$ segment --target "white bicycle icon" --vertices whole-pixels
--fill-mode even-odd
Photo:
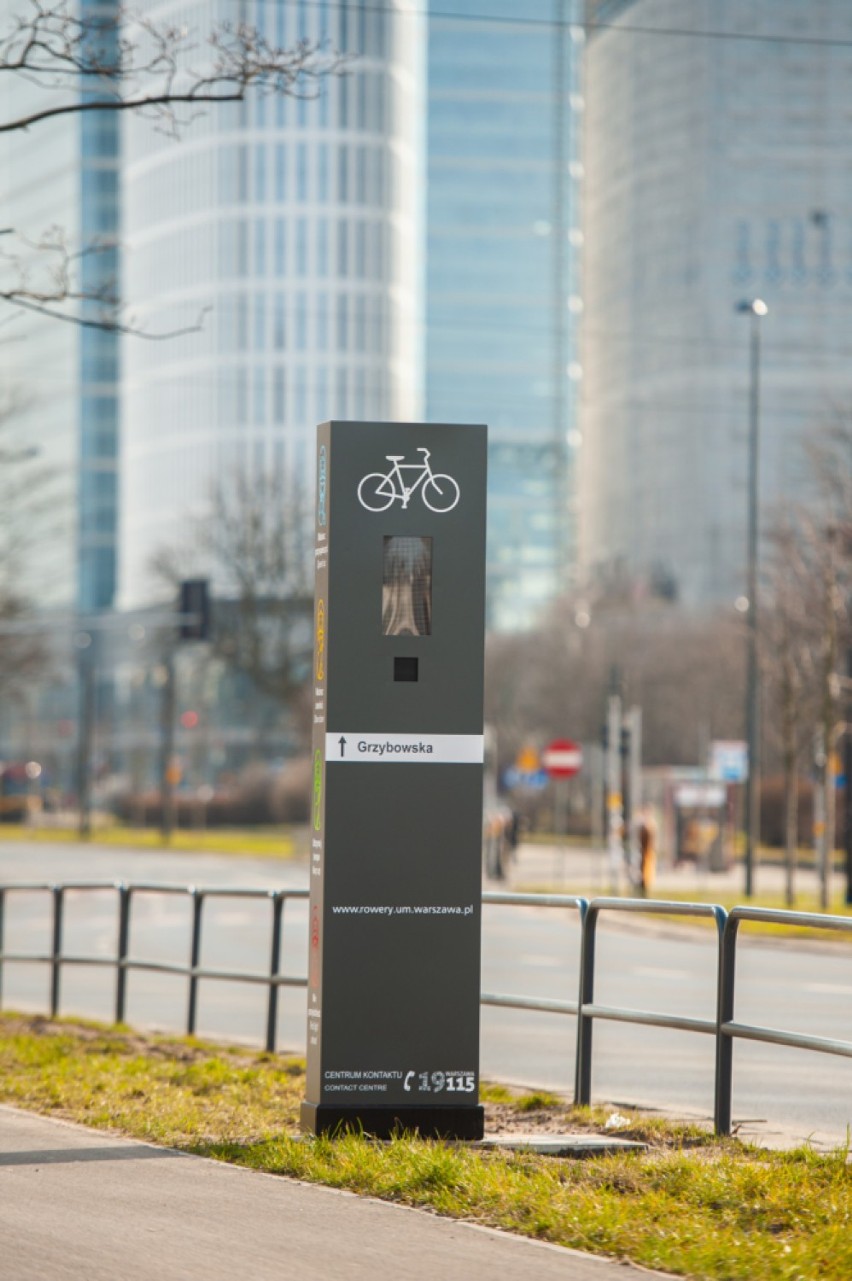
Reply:
[[[451,511],[459,501],[460,491],[458,483],[449,475],[432,472],[429,462],[430,452],[427,448],[420,447],[416,450],[424,456],[421,463],[404,463],[404,455],[388,455],[386,460],[393,464],[388,474],[372,473],[363,477],[358,486],[358,499],[369,512],[384,512],[397,499],[405,510],[412,496],[418,489],[427,508],[436,513],[445,513]],[[408,485],[403,478],[402,471],[417,471],[417,477]]]

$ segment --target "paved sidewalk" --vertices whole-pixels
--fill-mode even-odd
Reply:
[[[0,1106],[0,1276],[6,1281],[252,1281],[361,1281],[490,1281],[503,1277],[552,1281],[627,1281],[654,1273],[374,1200],[273,1176],[263,1175]]]

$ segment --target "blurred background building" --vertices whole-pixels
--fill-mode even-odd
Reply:
[[[91,698],[100,735],[124,762],[144,744],[150,769],[157,759],[165,614],[175,587],[155,564],[167,552],[180,575],[212,574],[214,593],[227,596],[233,588],[207,560],[202,531],[216,489],[239,477],[277,477],[311,504],[314,424],[327,418],[487,421],[491,428],[490,625],[512,631],[531,626],[565,582],[574,545],[569,459],[575,440],[577,285],[582,32],[578,0],[538,0],[532,8],[501,0],[484,18],[470,2],[436,7],[432,14],[409,0],[378,6],[257,0],[240,14],[277,48],[317,41],[348,56],[347,66],[301,98],[251,93],[246,103],[188,112],[173,137],[144,117],[97,112],[9,137],[9,225],[35,235],[62,223],[82,289],[123,299],[122,333],[24,316],[18,380],[35,399],[22,407],[21,428],[64,477],[69,497],[63,522],[40,551],[55,578],[58,701],[51,699],[49,721],[80,725],[83,699]],[[229,738],[251,745],[244,691],[213,676],[193,699],[227,720]],[[205,30],[224,15],[218,3],[141,4],[140,15]],[[116,40],[114,0],[84,0],[106,41]],[[10,118],[43,91],[16,85],[5,93]],[[45,719],[35,707],[24,735],[36,754],[35,727]],[[84,305],[83,321],[97,319],[97,304]],[[63,772],[73,772],[71,741]]]
[[[490,424],[488,614],[491,631],[520,633],[555,624],[547,609],[574,586],[559,644],[594,647],[595,585],[614,583],[688,607],[730,606],[745,588],[750,365],[754,320],[737,306],[761,297],[760,518],[806,483],[802,441],[812,425],[852,401],[852,161],[849,157],[852,10],[846,0],[444,0],[338,0],[245,0],[238,13],[275,46],[319,40],[349,56],[344,74],[322,78],[304,99],[252,93],[246,104],[210,107],[169,136],[143,117],[92,112],[1,137],[7,183],[0,195],[3,270],[20,261],[21,244],[60,224],[84,289],[127,301],[121,334],[10,309],[1,319],[0,360],[12,452],[31,447],[56,479],[40,554],[18,574],[32,601],[53,611],[55,643],[66,655],[25,716],[7,711],[0,733],[53,735],[61,722],[70,757],[80,723],[78,691],[89,655],[101,740],[131,750],[114,726],[145,726],[148,773],[159,749],[164,636],[173,634],[174,581],[151,567],[159,552],[171,551],[178,578],[212,573],[215,596],[235,595],[207,556],[201,531],[217,485],[275,477],[311,502],[314,424],[326,418],[484,421]],[[263,696],[199,663],[180,677],[213,741],[223,724],[244,752],[287,750],[297,737],[283,719],[256,732]],[[202,29],[235,12],[230,0],[142,2],[142,13]],[[45,90],[6,76],[0,94],[7,117],[21,116]],[[108,34],[115,0],[80,0]],[[0,0],[0,14],[14,16],[19,0]]]
[[[43,523],[49,553],[16,568],[42,605],[88,611],[112,606],[116,579],[119,335],[67,322],[79,314],[85,322],[100,314],[97,302],[45,307],[60,319],[39,314],[38,308],[6,312],[0,337],[0,366],[3,372],[2,422],[5,445],[25,446],[37,455],[40,468],[54,473],[54,501],[36,518]],[[115,114],[95,112],[41,123],[34,134],[23,131],[3,134],[3,184],[0,202],[5,284],[24,274],[35,292],[50,286],[51,277],[68,269],[86,292],[115,298],[120,288],[118,242],[121,230],[118,199],[119,121]],[[3,117],[12,118],[43,108],[45,90],[40,84],[6,78],[2,87]],[[112,0],[82,0],[81,11],[113,16],[118,10]],[[39,253],[36,245],[45,239],[53,247]],[[97,93],[84,83],[83,98]]]
[[[801,497],[804,475],[802,444],[808,430],[852,401],[852,158],[850,152],[852,41],[852,7],[844,0],[775,0],[771,3],[706,0],[592,0],[587,54],[586,227],[581,542],[584,571],[599,582],[620,575],[692,607],[732,602],[745,588],[750,317],[735,310],[741,300],[764,299],[770,311],[761,323],[760,512],[766,520],[776,499]]]
[[[422,414],[423,215],[424,197],[425,24],[407,0],[380,5],[260,3],[248,5],[244,15],[275,48],[322,40],[353,56],[344,75],[330,77],[300,98],[251,93],[246,103],[207,110],[175,140],[153,130],[146,119],[127,118],[122,163],[125,240],[125,292],[137,320],[152,332],[195,331],[157,343],[127,337],[123,348],[120,607],[142,607],[164,586],[151,577],[151,561],[162,547],[182,547],[191,566],[193,525],[209,509],[212,488],[232,476],[278,473],[303,489],[309,507],[313,481],[315,425],[328,418],[417,420]],[[213,2],[193,6],[193,23],[204,29],[220,15]],[[156,5],[158,18],[185,21],[185,5]]]
[[[120,334],[86,326],[80,331],[79,398],[78,606],[83,613],[111,608],[115,603],[118,552],[120,424]],[[94,111],[79,118],[80,196],[82,241],[93,249],[80,260],[80,282],[86,295],[103,294],[107,300],[122,297],[122,264],[121,245],[123,230],[120,201],[121,159],[121,122],[114,113]],[[119,38],[117,0],[81,0],[80,12],[98,17],[104,49],[112,56]],[[93,302],[84,304],[83,319],[97,318],[99,306]],[[89,95],[97,99],[97,87],[93,85]]]
[[[580,222],[583,27],[580,0],[488,0],[432,0],[430,9],[426,287],[426,412],[431,421],[483,421],[489,425],[488,609],[491,628],[515,631],[532,626],[559,591],[568,586],[575,546],[573,455],[578,438],[577,410],[581,371],[576,350],[581,306],[579,275],[582,234]]]
[[[450,0],[427,13],[407,0],[377,6],[258,1],[243,16],[276,46],[317,39],[352,56],[345,75],[327,78],[304,100],[252,94],[246,104],[204,109],[173,138],[146,118],[97,112],[5,136],[8,186],[3,223],[37,236],[61,224],[84,289],[125,299],[124,321],[145,338],[18,315],[19,342],[0,351],[20,391],[20,427],[62,471],[71,492],[66,524],[50,558],[57,600],[84,612],[145,607],[166,589],[150,568],[158,551],[181,546],[192,563],[194,532],[217,483],[236,473],[279,473],[311,491],[314,425],[325,418],[487,421],[490,427],[489,622],[497,630],[529,628],[567,581],[574,553],[573,454],[577,441],[579,284],[583,29],[581,0],[497,0],[484,12],[471,0]],[[2,88],[10,117],[44,90],[11,82]],[[201,31],[220,16],[216,3],[204,1],[188,17]],[[109,34],[114,0],[84,0]],[[161,21],[188,18],[183,6],[142,4]]]

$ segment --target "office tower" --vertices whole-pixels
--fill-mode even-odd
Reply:
[[[120,340],[118,332],[85,326],[80,330],[79,497],[78,509],[79,607],[85,612],[109,609],[114,604],[117,573]],[[81,230],[85,252],[79,261],[82,290],[90,298],[119,299],[121,292],[120,263],[121,214],[119,199],[120,175],[120,118],[116,113],[95,111],[79,116]],[[81,14],[98,22],[104,59],[115,56],[119,37],[119,6],[117,0],[80,0]],[[84,320],[98,319],[111,309],[91,300],[80,309]],[[98,99],[97,80],[83,84],[83,98]]]
[[[5,412],[9,436],[36,453],[39,468],[55,476],[49,509],[35,512],[34,561],[21,569],[21,586],[43,605],[94,611],[112,606],[115,584],[118,339],[115,334],[73,320],[96,321],[109,311],[94,301],[51,301],[56,279],[67,272],[69,288],[90,298],[115,295],[118,287],[118,119],[111,113],[94,112],[51,119],[3,135],[2,249],[4,278],[9,283],[24,271],[35,308],[3,307],[0,360],[4,368]],[[5,123],[62,102],[57,84],[47,87],[25,76],[4,77],[0,105]],[[79,14],[99,22],[101,51],[107,56],[114,43],[115,0],[82,0]],[[65,93],[66,100],[97,98],[97,81],[83,78],[78,87]],[[7,24],[19,10],[7,2],[0,15]]]
[[[587,56],[586,239],[583,442],[581,452],[581,548],[585,570],[599,580],[616,574],[693,606],[732,604],[745,588],[751,316],[737,311],[738,304],[761,298],[770,310],[760,322],[760,516],[765,525],[776,499],[801,497],[806,474],[801,446],[806,431],[852,400],[848,336],[852,315],[852,190],[849,154],[849,45],[852,38],[852,7],[843,0],[780,0],[770,5],[734,0],[684,4],[673,0],[604,0],[591,6]]]
[[[581,370],[576,348],[580,308],[579,265],[582,242],[579,213],[583,30],[580,0],[496,0],[484,6],[471,0],[435,0],[430,4],[427,245],[427,415],[432,421],[486,421],[490,427],[488,565],[489,624],[509,631],[530,626],[567,579],[574,552],[573,463]]]
[[[246,104],[206,109],[174,142],[141,118],[126,121],[123,180],[125,290],[136,320],[155,334],[195,330],[163,341],[128,338],[124,344],[120,602],[123,607],[143,606],[159,591],[150,561],[163,547],[187,551],[193,535],[193,519],[208,510],[212,487],[232,476],[276,473],[301,482],[311,503],[314,425],[324,419],[415,419],[422,416],[422,277],[425,27],[415,5],[402,0],[378,6],[347,0],[337,4],[257,2],[245,5],[245,18],[275,46],[290,47],[301,39],[322,40],[357,57],[343,73],[323,80],[315,94],[286,98],[254,93]],[[210,2],[193,6],[194,26],[233,16],[231,7]],[[157,18],[184,21],[184,5],[156,5]]]

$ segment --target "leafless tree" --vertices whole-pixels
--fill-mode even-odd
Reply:
[[[740,726],[742,677],[739,647],[731,644],[732,622],[718,615],[691,616],[669,602],[590,593],[581,598],[566,598],[557,603],[542,629],[519,637],[492,637],[487,652],[486,715],[497,730],[502,765],[509,765],[519,746],[566,734],[588,743],[599,741],[614,669],[618,671],[626,703],[642,706],[644,759],[646,764],[697,764],[712,737],[736,737]]]
[[[254,474],[242,471],[215,486],[208,515],[199,520],[194,541],[198,550],[191,562],[171,548],[158,556],[155,569],[172,584],[201,571],[209,575],[215,591],[209,650],[229,669],[246,677],[259,695],[268,699],[279,712],[286,708],[299,719],[301,695],[310,677],[313,636],[313,587],[311,530],[307,503],[303,490],[277,472]]]
[[[28,686],[43,675],[49,663],[49,652],[33,623],[33,604],[19,585],[26,580],[30,561],[45,536],[59,500],[56,473],[39,459],[38,452],[26,445],[14,431],[14,407],[8,402],[0,408],[0,701],[22,699]]]
[[[205,104],[242,101],[253,86],[268,94],[311,92],[310,82],[340,61],[317,44],[302,40],[292,50],[275,47],[250,24],[220,23],[203,36],[181,25],[160,23],[129,10],[80,15],[70,3],[43,4],[40,0],[31,0],[24,14],[12,16],[8,29],[0,37],[0,70],[20,77],[58,96],[16,118],[0,122],[0,132],[27,128],[60,115],[121,110],[142,111],[171,133],[185,122],[178,112]],[[87,93],[81,98],[73,97],[82,89]]]
[[[816,672],[814,660],[814,621],[815,615],[814,580],[796,511],[788,509],[776,518],[769,530],[769,550],[760,638],[766,729],[778,726],[784,783],[785,895],[788,906],[794,906],[798,840],[798,793],[799,767],[806,739],[805,729],[812,724],[814,683]]]
[[[820,900],[824,910],[829,905],[831,860],[835,830],[836,796],[833,765],[842,727],[840,658],[850,641],[849,610],[852,593],[852,415],[839,413],[811,433],[805,444],[811,482],[798,503],[792,504],[770,525],[770,556],[766,583],[761,662],[765,684],[765,722],[768,729],[778,727],[784,770],[786,807],[785,832],[788,902],[792,902],[796,839],[799,759],[806,750],[818,776],[815,794],[815,827],[819,859]]]
[[[0,119],[0,133],[29,131],[53,119],[97,113],[131,112],[151,120],[155,127],[175,137],[202,111],[222,104],[243,102],[250,93],[307,97],[317,94],[322,77],[342,69],[346,60],[325,44],[303,40],[290,48],[278,48],[250,24],[224,22],[200,32],[123,9],[80,13],[70,1],[21,0],[21,11],[11,15],[0,29],[0,78],[27,86],[24,109]],[[109,247],[99,241],[75,250],[57,227],[32,239],[28,228],[5,227],[0,232],[6,239],[0,263],[0,300],[59,319],[109,331],[140,333],[150,338],[173,335],[145,333],[124,315],[114,283],[83,285],[78,270],[81,257]],[[67,309],[71,305],[90,307],[82,315]]]
[[[311,543],[304,492],[275,472],[252,478],[242,471],[228,485],[220,484],[215,494],[212,514],[205,531],[205,542],[223,585],[223,604],[214,633],[213,650],[252,681],[253,685],[280,705],[288,705],[309,676],[312,644],[313,579],[310,561]]]
[[[852,409],[835,413],[832,418],[815,428],[806,443],[806,452],[815,484],[815,501],[808,505],[818,511],[823,528],[832,528],[839,536],[838,550],[842,558],[844,575],[852,574]]]
[[[200,330],[209,308],[202,308],[192,323],[177,329],[150,331],[141,327],[123,305],[116,276],[105,272],[95,273],[102,278],[93,283],[83,283],[80,268],[85,258],[114,256],[115,238],[96,238],[78,250],[71,246],[62,227],[52,226],[35,240],[13,228],[2,229],[0,244],[0,299],[18,311],[32,312],[82,328],[159,340],[177,337]]]
[[[821,775],[821,819],[823,830],[820,846],[820,893],[822,910],[828,909],[830,898],[830,875],[835,833],[836,794],[833,764],[842,733],[840,656],[849,641],[850,598],[852,594],[852,413],[838,413],[814,432],[806,446],[815,483],[815,498],[806,521],[806,532],[820,593],[818,662],[818,763]]]

